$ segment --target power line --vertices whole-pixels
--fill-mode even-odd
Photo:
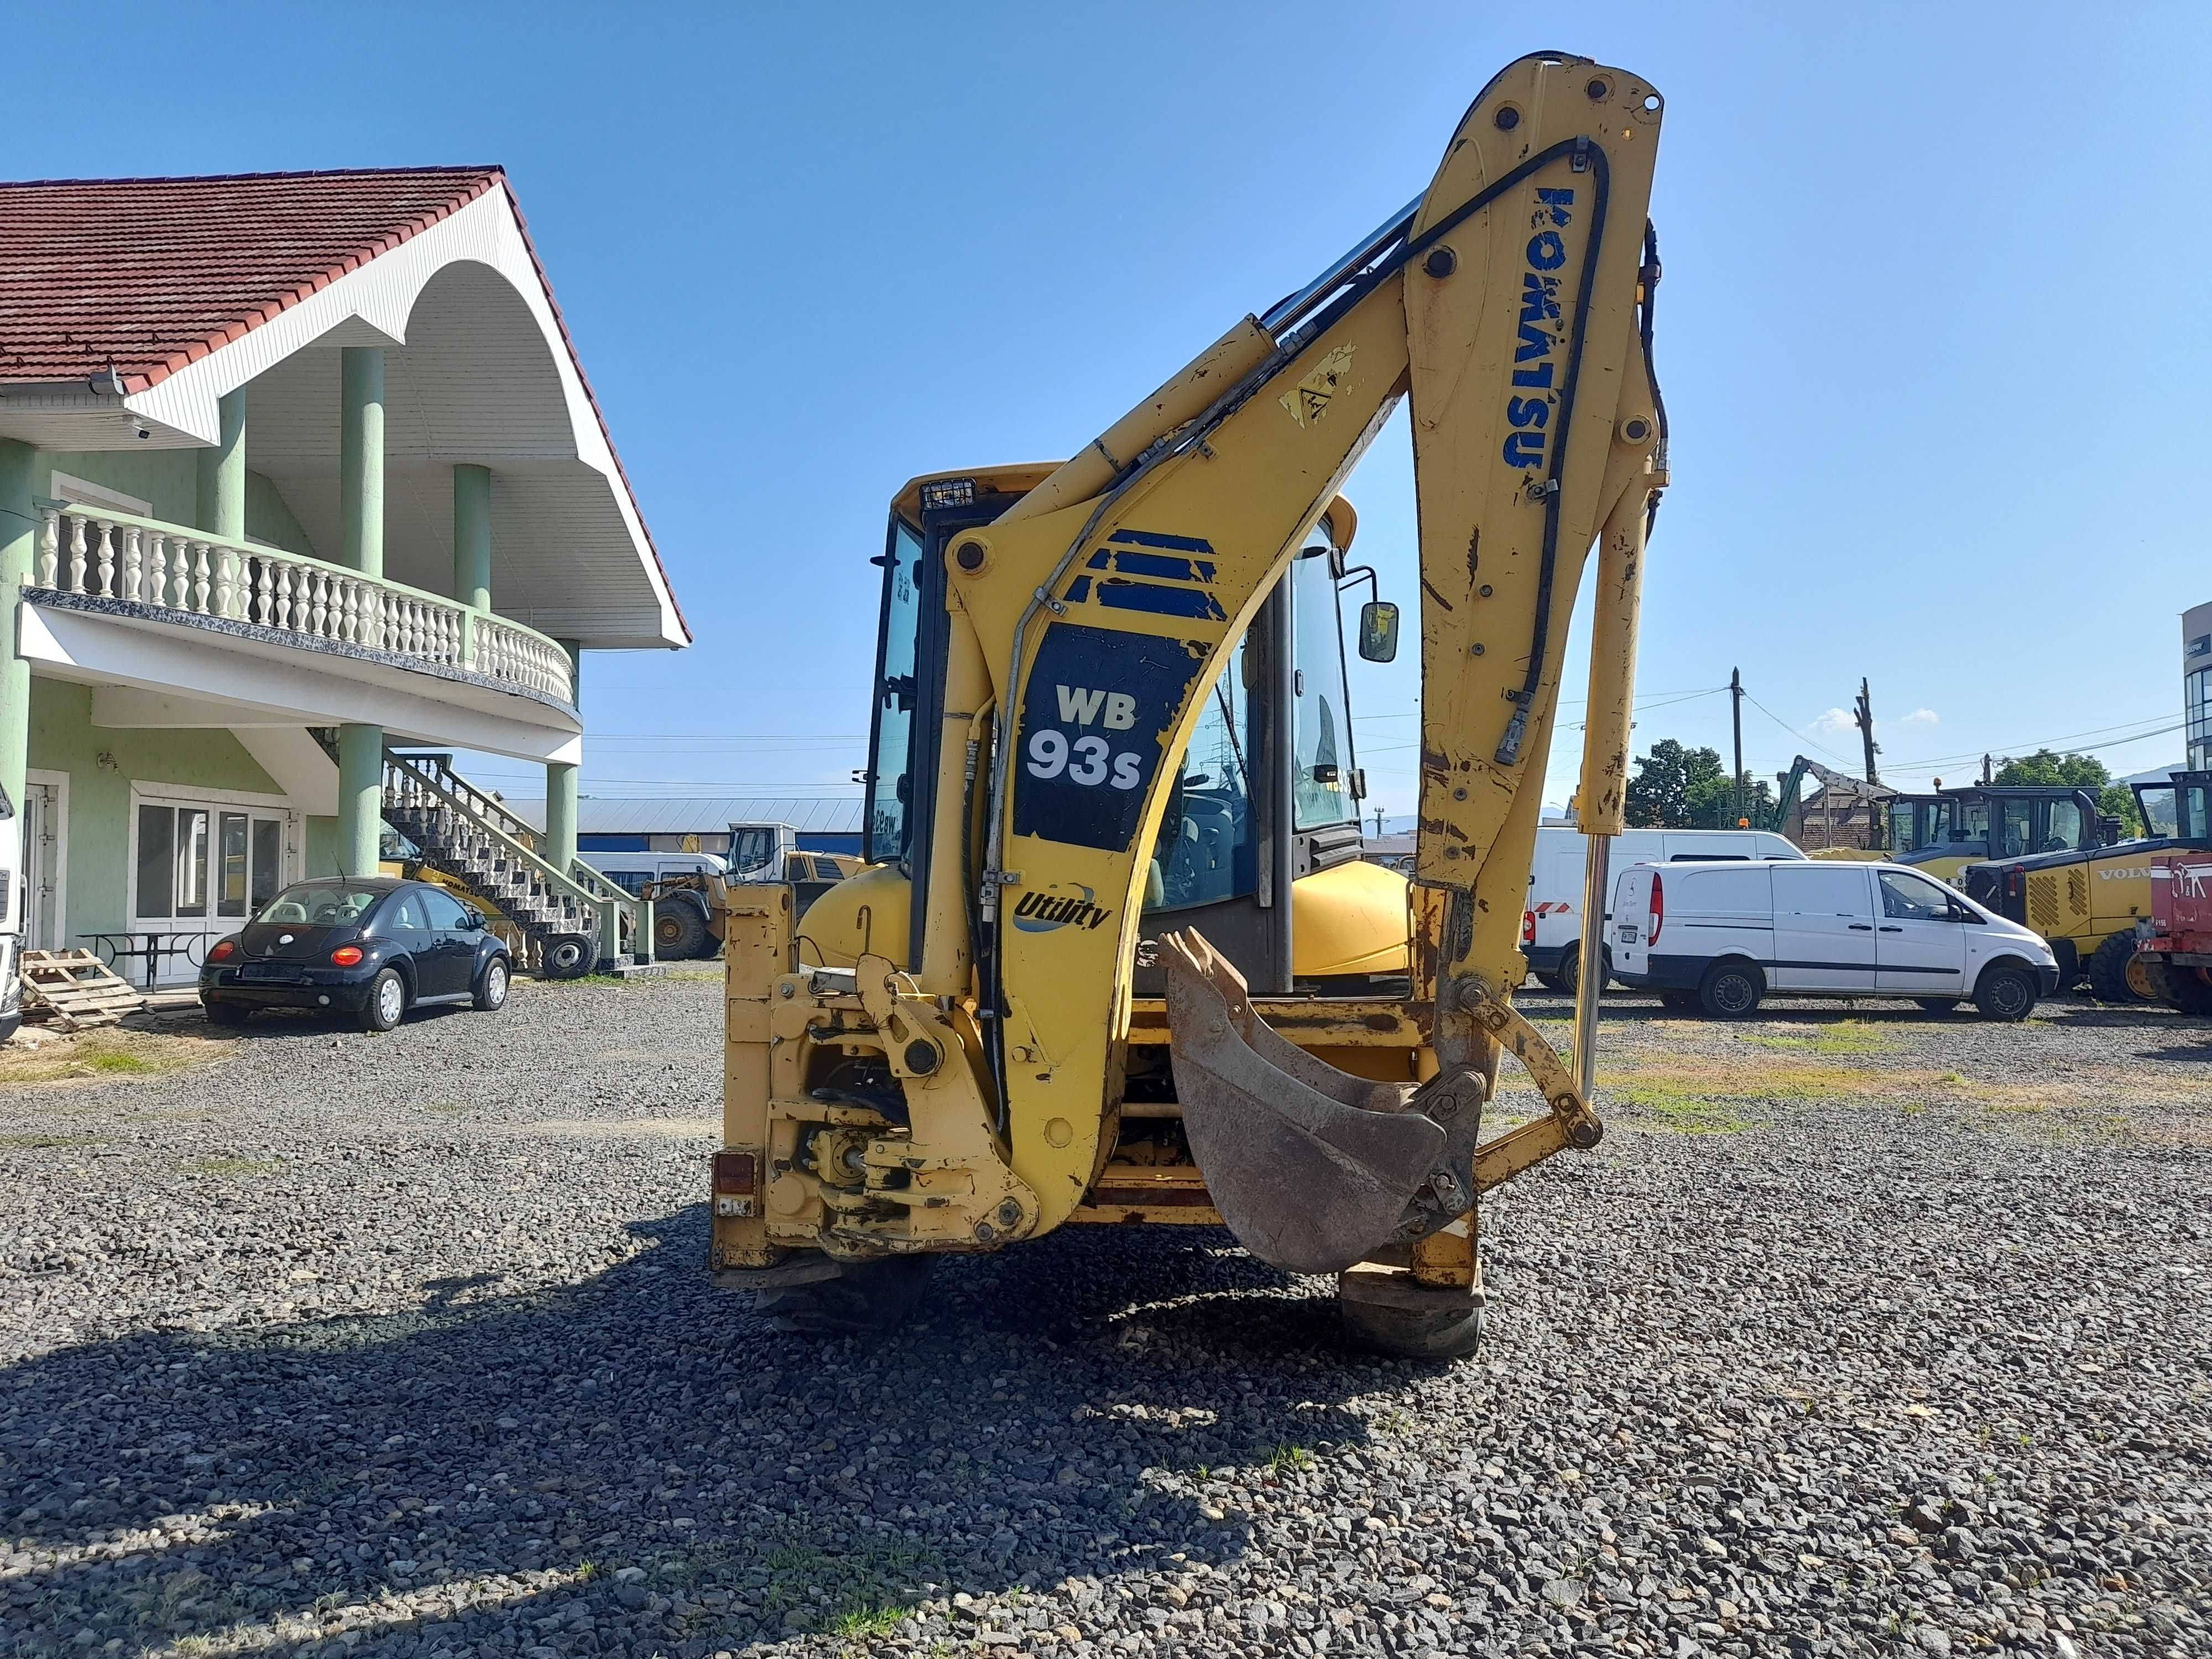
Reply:
[[[1943,764],[1956,761],[1978,760],[1984,752],[2030,750],[2081,739],[2104,737],[2108,733],[2126,732],[2130,727],[2143,724],[2142,719],[2100,728],[2094,728],[2062,737],[2040,739],[2029,743],[1998,745],[1985,745],[1984,749],[1930,757],[1921,757],[1899,763],[1914,766]],[[2160,736],[2182,728],[2182,722],[2172,722],[2153,730],[2107,739],[2107,745],[2135,741],[2138,737]],[[2160,720],[2166,717],[2143,717],[2151,720]]]
[[[1854,763],[1851,759],[1838,753],[1789,725],[1747,691],[1744,697],[1778,726],[1797,739],[1813,746],[1847,768]]]

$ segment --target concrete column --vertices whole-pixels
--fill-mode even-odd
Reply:
[[[381,780],[384,732],[379,725],[342,725],[338,730],[339,772],[337,855],[343,874],[349,878],[374,877],[379,872],[381,829]]]
[[[383,571],[385,400],[385,360],[380,347],[343,347],[340,477],[341,562],[369,575],[381,577]]]
[[[455,599],[479,613],[490,610],[491,558],[490,472],[487,467],[460,463],[453,468],[454,501],[454,571],[453,592]]]
[[[33,507],[35,447],[15,440],[0,440],[0,787],[20,815],[25,798],[31,674],[27,662],[19,653],[20,588],[33,574],[37,520]]]
[[[245,388],[237,389],[219,399],[219,436],[216,447],[197,453],[197,526],[204,532],[234,541],[245,539],[246,529],[246,400]]]
[[[577,856],[578,766],[549,762],[546,766],[546,842],[541,855],[565,874]],[[572,641],[559,641],[570,659],[579,707],[580,703],[580,648]]]

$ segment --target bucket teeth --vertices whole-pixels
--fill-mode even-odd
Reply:
[[[1381,1083],[1349,1075],[1309,1054],[1270,1029],[1251,1008],[1243,977],[1193,931],[1162,936],[1173,1070],[1187,1138],[1216,1208],[1245,1248],[1264,1261],[1296,1273],[1334,1273],[1351,1267],[1393,1240],[1433,1231],[1473,1206],[1472,1158],[1480,1109],[1463,1110],[1469,1083],[1479,1108],[1480,1081],[1462,1079],[1443,1090]],[[1431,1116],[1432,1097],[1446,1120]]]

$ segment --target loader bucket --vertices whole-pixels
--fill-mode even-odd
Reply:
[[[1292,1273],[1339,1273],[1368,1258],[1397,1233],[1412,1199],[1426,1186],[1446,1154],[1447,1130],[1425,1115],[1405,1108],[1411,1088],[1353,1077],[1306,1053],[1269,1028],[1249,1006],[1245,980],[1194,931],[1162,936],[1173,1071],[1187,1138],[1215,1207],[1242,1244],[1255,1256]]]

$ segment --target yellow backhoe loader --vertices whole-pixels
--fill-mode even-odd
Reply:
[[[1074,458],[1059,465],[929,474],[898,495],[887,533],[866,868],[794,917],[788,887],[730,890],[724,1149],[713,1158],[712,1273],[800,1330],[868,1328],[897,1317],[937,1255],[997,1251],[1072,1224],[1224,1224],[1254,1255],[1293,1273],[1334,1274],[1352,1332],[1391,1352],[1465,1352],[1481,1328],[1476,1219],[1481,1194],[1565,1147],[1591,1148],[1597,971],[1584,963],[1571,1067],[1515,1009],[1520,925],[1572,605],[1594,542],[1599,561],[1581,798],[1594,889],[1621,821],[1642,558],[1665,468],[1664,417],[1650,361],[1657,251],[1646,217],[1662,100],[1634,75],[1552,53],[1511,64],[1475,98],[1425,191],[1305,287],[1234,327]],[[1387,418],[1408,397],[1417,473],[1423,667],[1418,847],[1413,882],[1358,863],[1347,727],[1327,699],[1352,522],[1338,489]],[[1548,1109],[1485,1140],[1480,1131],[1509,1050]],[[1361,654],[1395,649],[1397,611],[1375,597],[1361,608]]]

